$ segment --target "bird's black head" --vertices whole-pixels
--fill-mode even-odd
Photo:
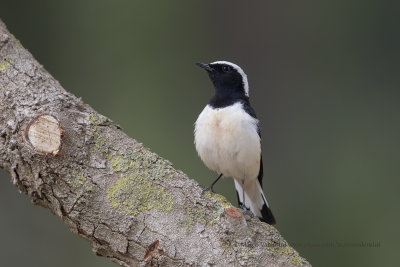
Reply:
[[[214,98],[225,99],[248,97],[248,83],[246,75],[240,67],[235,64],[225,61],[218,61],[211,63],[207,64],[203,63],[195,63],[204,69],[208,72],[209,76],[213,83],[215,88],[215,94]]]

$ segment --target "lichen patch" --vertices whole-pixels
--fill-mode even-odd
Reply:
[[[11,59],[4,58],[4,60],[3,58],[0,62],[0,72],[2,72],[6,70],[10,65],[12,63]]]
[[[113,208],[129,214],[136,215],[143,211],[155,208],[159,211],[165,211],[163,212],[171,211],[173,206],[174,202],[171,196],[164,188],[137,174],[133,173],[128,173],[130,174],[122,175],[107,191],[107,197],[110,202],[111,207]]]

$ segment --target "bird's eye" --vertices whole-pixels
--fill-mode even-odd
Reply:
[[[222,71],[225,72],[229,72],[231,69],[231,67],[229,66],[224,65],[223,67],[222,65]]]

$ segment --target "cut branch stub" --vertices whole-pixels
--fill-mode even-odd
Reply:
[[[234,218],[241,218],[242,216],[242,212],[240,212],[240,210],[234,207],[230,207],[226,209],[225,208],[225,213],[231,217]]]
[[[39,153],[57,155],[61,148],[62,129],[58,119],[51,115],[41,115],[34,118],[26,127],[24,136],[25,140],[35,151]]]

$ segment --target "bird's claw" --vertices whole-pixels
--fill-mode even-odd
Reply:
[[[247,215],[254,216],[256,215],[249,209],[244,205],[242,204],[238,206],[240,207],[238,208],[242,209],[242,211],[243,215]]]
[[[201,196],[202,194],[203,196],[205,192],[208,191],[210,192],[210,195],[212,195],[212,193],[215,193],[212,186],[209,187],[205,188],[202,190]]]

